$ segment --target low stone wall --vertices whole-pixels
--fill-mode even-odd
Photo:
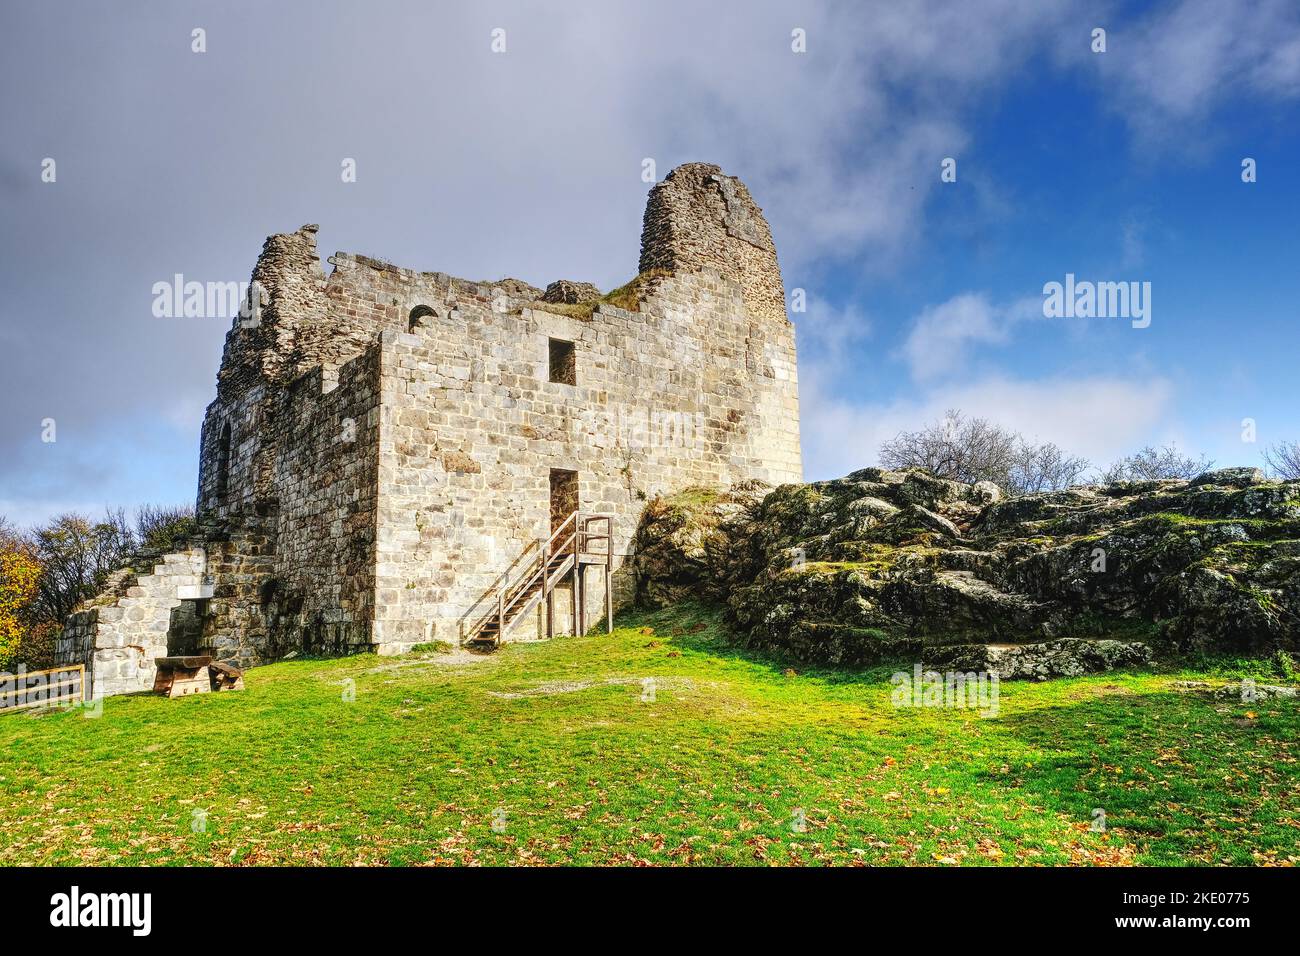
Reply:
[[[150,690],[155,674],[154,658],[168,656],[168,633],[172,624],[172,613],[185,599],[204,599],[212,592],[204,583],[206,556],[204,549],[196,547],[180,552],[163,555],[151,573],[117,574],[107,590],[88,605],[71,615],[56,645],[56,664],[84,664],[93,698]]]

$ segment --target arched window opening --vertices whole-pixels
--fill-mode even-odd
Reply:
[[[408,331],[414,333],[420,329],[430,327],[438,315],[431,307],[422,304],[414,307],[409,314]]]

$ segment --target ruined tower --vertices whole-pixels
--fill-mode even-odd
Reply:
[[[693,486],[720,487],[751,478],[778,484],[801,479],[794,339],[770,228],[742,182],[705,163],[678,167],[651,190],[644,218],[639,274],[630,284],[603,297],[587,283],[560,281],[543,290],[513,279],[478,284],[440,273],[418,272],[355,254],[336,253],[327,276],[317,254],[315,225],[268,238],[254,270],[250,306],[227,333],[217,391],[203,424],[197,504],[201,531],[184,551],[105,595],[68,625],[60,654],[91,663],[97,694],[146,688],[180,621],[199,622],[203,650],[246,665],[275,659],[290,651],[402,653],[423,642],[471,640],[517,566],[573,511],[610,517],[614,604],[629,590],[621,569],[645,499]],[[553,629],[573,631],[577,593],[555,603]],[[536,635],[543,625],[538,621],[512,621],[508,638]],[[603,606],[605,584],[597,575],[585,600]]]

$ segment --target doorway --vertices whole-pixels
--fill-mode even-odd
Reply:
[[[205,619],[208,615],[208,599],[182,599],[178,605],[171,610],[166,642],[168,656],[191,656],[203,653],[203,635]]]
[[[579,507],[578,473],[572,470],[550,469],[550,520],[552,534]]]

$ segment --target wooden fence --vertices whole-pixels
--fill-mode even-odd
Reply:
[[[76,664],[44,670],[28,672],[22,669],[16,674],[0,673],[0,713],[37,707],[56,706],[71,706],[85,701],[87,693],[84,664]]]

